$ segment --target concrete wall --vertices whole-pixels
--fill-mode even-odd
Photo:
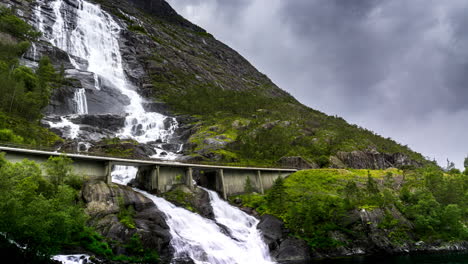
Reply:
[[[257,171],[249,170],[224,170],[224,182],[227,196],[237,194],[245,192],[245,185],[249,177],[250,179],[251,185],[256,192],[261,192],[261,186],[257,176]]]
[[[293,173],[289,172],[285,172],[271,171],[263,171],[261,172],[262,178],[263,186],[265,190],[266,190],[270,189],[273,185],[274,181],[279,177],[285,178]]]
[[[274,181],[279,177],[285,178],[291,174],[290,172],[266,171],[252,170],[243,170],[223,169],[224,179],[224,186],[227,196],[238,194],[245,192],[245,185],[248,178],[250,178],[251,184],[255,192],[262,193],[266,190],[270,189],[273,185]],[[222,188],[216,191],[222,192]]]
[[[90,160],[78,159],[74,159],[73,165],[75,172],[79,174],[85,176],[90,178],[88,179],[106,180],[106,162],[102,161]],[[5,156],[7,160],[14,163],[24,161],[22,160],[26,159],[37,162],[41,164],[47,161],[49,157],[42,155],[23,154],[16,152],[7,152]]]
[[[168,167],[160,166],[159,169],[159,175],[157,178],[157,182],[158,190],[162,192],[164,192],[169,191],[172,187],[173,185],[178,184],[186,183],[187,182],[186,177],[187,168],[183,167]]]

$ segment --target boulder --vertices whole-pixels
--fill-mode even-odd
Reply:
[[[284,240],[280,245],[278,252],[274,257],[279,263],[284,264],[289,264],[310,263],[311,259],[310,249],[305,241],[297,238],[289,237]]]
[[[284,224],[282,220],[272,215],[264,214],[266,215],[262,215],[259,223],[257,227],[261,232],[263,236],[264,242],[268,245],[270,250],[274,250],[278,248],[281,241],[284,237],[286,237]]]
[[[125,117],[121,115],[104,114],[102,115],[90,115],[76,116],[71,119],[72,122],[76,124],[82,124],[91,126],[96,127],[101,127],[111,131],[116,132],[118,131],[125,126]]]
[[[263,215],[257,227],[261,232],[264,240],[267,244],[270,250],[270,254],[277,262],[286,264],[299,263],[310,263],[311,257],[311,252],[306,242],[297,238],[289,237],[289,230],[286,229],[283,221],[276,217],[271,215]]]
[[[173,250],[170,244],[171,237],[168,225],[166,224],[164,215],[155,205],[152,201],[129,187],[114,184],[108,185],[103,182],[87,182],[83,188],[82,193],[82,198],[85,203],[86,211],[91,217],[89,224],[95,228],[99,233],[107,238],[115,241],[117,243],[112,243],[113,250],[118,254],[125,254],[127,250],[124,245],[129,243],[131,238],[134,234],[138,234],[144,247],[155,250],[160,254],[161,258],[167,260],[171,258]],[[117,217],[119,211],[122,206],[128,207],[131,206],[135,209],[135,214],[133,217],[135,224],[135,228],[130,228],[122,224]],[[123,204],[118,203],[123,202]]]

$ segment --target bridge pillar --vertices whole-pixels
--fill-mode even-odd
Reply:
[[[260,193],[263,195],[264,194],[264,190],[262,177],[261,172],[259,169],[257,172],[257,180],[259,184],[260,189]]]
[[[113,162],[106,162],[105,165],[105,181],[107,184],[111,184],[112,182],[112,174]]]
[[[159,181],[160,167],[158,166],[153,166],[152,170],[151,171],[151,190],[156,190],[154,189],[160,190],[158,184],[159,186]]]
[[[227,200],[227,192],[225,182],[224,176],[224,172],[223,169],[219,169],[218,172],[218,176],[220,180],[221,185],[222,195],[225,200]]]
[[[193,189],[193,171],[192,167],[188,167],[186,173],[186,184],[192,191]]]

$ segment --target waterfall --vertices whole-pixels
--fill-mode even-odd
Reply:
[[[58,261],[63,264],[85,264],[90,262],[90,257],[87,255],[57,255],[52,257],[53,260]]]
[[[271,259],[269,253],[268,248],[261,238],[261,234],[257,229],[258,220],[221,200],[216,192],[204,189],[208,192],[215,215],[215,221],[204,218],[197,214],[176,206],[164,199],[138,189],[133,189],[137,192],[152,200],[155,204],[166,216],[166,221],[169,227],[172,238],[171,245],[175,251],[174,256],[174,260],[190,258],[197,264],[241,264],[245,263],[268,264],[274,263]],[[112,181],[116,183],[127,183],[137,175],[133,171],[124,172],[128,167],[120,166],[112,172]],[[230,234],[228,235],[218,224],[225,226]],[[122,175],[128,176],[123,181],[120,176]]]
[[[226,226],[232,233],[233,238],[225,234],[221,228],[214,221],[204,218],[197,214],[176,206],[165,200],[140,190],[134,189],[153,201],[156,205],[166,216],[166,221],[170,229],[172,238],[171,244],[175,251],[174,260],[188,257],[198,264],[226,264],[249,263],[263,264],[274,263],[270,258],[267,247],[261,239],[260,235],[256,229],[257,222],[251,220],[249,215],[236,214],[238,219],[233,218],[226,221],[231,223],[238,222],[232,230],[230,226]],[[221,207],[226,211],[233,211],[238,209],[231,207],[228,203],[222,204],[218,203],[217,206]],[[216,215],[216,221],[225,217]]]
[[[112,178],[113,182],[123,185],[127,185],[132,179],[134,179],[137,173],[138,169],[137,167],[129,166],[115,165],[112,172]]]
[[[74,101],[76,105],[76,113],[79,114],[88,114],[88,109],[86,96],[85,91],[85,89],[81,88],[82,89],[77,89],[77,90],[74,95]]]
[[[237,208],[232,206],[228,203],[220,198],[216,192],[209,190],[203,189],[209,193],[210,201],[215,217],[216,222],[221,224],[227,227],[233,237],[247,249],[246,254],[248,254],[250,259],[254,259],[259,261],[253,261],[253,263],[264,263],[271,262],[268,248],[262,239],[262,237],[258,229],[256,228],[259,222],[257,219],[249,215]]]
[[[103,84],[118,90],[122,94],[129,98],[130,104],[122,107],[126,114],[125,127],[115,136],[133,139],[141,143],[168,142],[178,127],[177,119],[154,112],[146,112],[143,106],[144,100],[135,90],[136,89],[126,78],[120,50],[119,41],[121,26],[113,19],[111,15],[101,9],[99,5],[90,3],[83,0],[77,0],[79,9],[65,10],[66,2],[62,0],[56,0],[49,4],[55,15],[55,22],[50,33],[42,25],[38,25],[39,29],[45,33],[45,37],[51,40],[52,44],[68,53],[72,64],[76,69],[94,73],[95,90],[100,90]],[[85,89],[79,89],[74,96],[77,114],[88,114],[86,94]],[[179,157],[174,153],[169,153],[156,146],[157,155],[152,157],[172,159]],[[42,1],[38,1],[38,6],[35,12],[38,21],[42,21],[40,12]],[[75,24],[69,20],[76,20]]]

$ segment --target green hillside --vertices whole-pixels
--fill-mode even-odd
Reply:
[[[277,179],[274,186],[266,195],[252,194],[242,195],[231,199],[240,198],[245,206],[254,208],[262,214],[272,214],[283,220],[294,235],[306,240],[311,248],[318,250],[325,250],[339,247],[360,248],[368,239],[382,250],[394,248],[405,245],[412,245],[419,240],[428,243],[468,240],[468,195],[468,176],[455,170],[448,174],[443,174],[438,167],[427,167],[419,170],[346,170],[330,169],[308,170],[298,172],[285,179]],[[378,241],[377,237],[384,237],[389,240]]]

